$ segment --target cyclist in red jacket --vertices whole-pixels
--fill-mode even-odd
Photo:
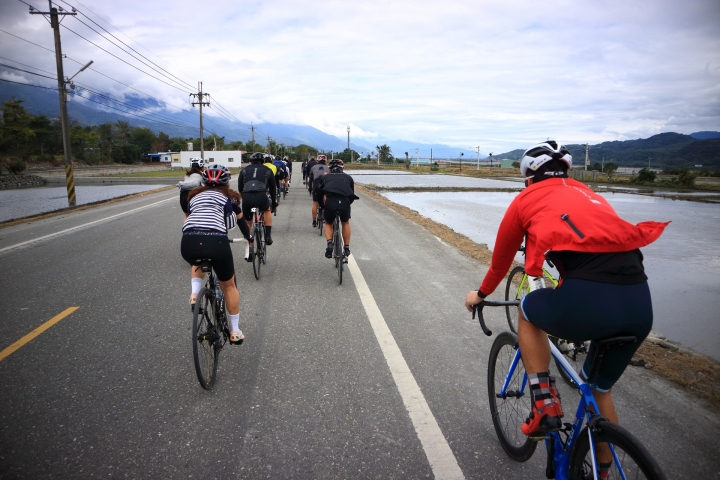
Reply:
[[[519,310],[518,338],[534,401],[531,413],[521,429],[528,436],[539,437],[561,428],[562,410],[553,378],[549,376],[550,351],[547,334],[573,341],[595,340],[616,335],[634,335],[638,343],[615,346],[609,349],[599,371],[595,396],[602,415],[614,422],[618,421],[610,393],[612,386],[620,377],[636,350],[650,331],[653,318],[650,294],[639,248],[648,245],[659,237],[668,223],[644,222],[634,225],[620,218],[607,201],[584,184],[568,178],[567,172],[572,164],[572,157],[565,147],[551,139],[526,150],[521,162],[521,172],[526,179],[527,188],[512,201],[500,225],[490,267],[479,289],[468,293],[465,304],[469,310],[493,292],[508,272],[519,246],[526,241],[526,272],[531,277],[542,277],[542,265],[546,258],[553,262],[560,273],[560,285],[555,289],[543,288],[532,291],[522,300]],[[596,347],[592,343],[581,375],[586,379]]]

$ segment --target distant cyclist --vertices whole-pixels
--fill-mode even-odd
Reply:
[[[344,256],[350,256],[350,246],[351,230],[349,221],[351,217],[351,204],[358,198],[354,192],[354,181],[350,175],[343,173],[344,165],[343,160],[331,160],[329,167],[330,173],[319,178],[318,187],[318,195],[321,201],[325,223],[324,228],[325,237],[327,242],[325,253],[325,258],[332,258],[333,244],[333,226],[336,216],[340,217],[344,247]]]
[[[236,223],[236,214],[240,212],[240,195],[229,188],[230,173],[226,166],[211,163],[202,174],[204,185],[193,189],[188,196],[188,205],[189,215],[182,228],[181,255],[191,266],[191,307],[195,304],[202,285],[204,274],[199,266],[193,266],[201,259],[209,259],[216,274],[225,298],[231,324],[230,341],[237,342],[244,338],[239,326],[240,297],[235,284],[233,257],[227,233]],[[238,225],[243,231],[243,235],[248,238],[248,228],[243,229],[241,221]]]
[[[283,159],[284,163],[285,162],[287,173],[287,178],[286,187],[289,193],[289,187],[291,182],[292,172],[292,167],[293,163],[291,159],[287,156],[286,155]]]
[[[248,227],[252,227],[252,208],[257,208],[264,213],[266,244],[271,246],[273,242],[271,235],[272,221],[271,206],[277,206],[276,189],[274,175],[267,163],[263,163],[266,159],[262,153],[254,153],[251,157],[251,164],[241,170],[238,182],[238,189],[242,196],[242,213]],[[253,250],[251,246],[248,261],[252,261]]]
[[[288,174],[285,162],[278,156],[276,156],[273,162],[276,168],[276,184],[278,188],[278,197],[280,196],[282,189],[286,187],[286,182]]]
[[[312,192],[312,186],[310,180],[309,182],[310,174],[310,173],[313,167],[318,163],[315,157],[311,157],[307,164],[306,165],[304,171],[306,181],[305,182],[309,193],[311,194]]]
[[[326,164],[326,160],[324,157],[320,157],[317,165],[313,166],[310,172],[309,177],[313,202],[311,210],[313,221],[312,223],[313,227],[317,227],[317,223],[316,219],[317,215],[317,211],[320,199],[317,188],[321,178],[329,173],[329,169]]]
[[[179,182],[177,185],[180,189],[180,205],[186,219],[188,215],[188,202],[187,198],[190,191],[202,185],[202,173],[204,169],[204,161],[202,158],[194,157],[190,159],[190,168],[186,170],[186,175],[183,181]]]
[[[303,185],[305,185],[306,175],[306,170],[307,162],[308,161],[304,160],[303,161],[301,164],[301,170],[303,182]]]
[[[618,419],[611,396],[611,388],[620,377],[637,349],[651,329],[653,318],[651,299],[643,264],[643,256],[639,249],[655,241],[662,233],[668,223],[644,222],[634,225],[620,218],[604,197],[594,192],[584,184],[568,178],[567,172],[572,165],[572,157],[565,147],[550,139],[530,148],[523,154],[520,168],[528,187],[511,202],[499,227],[490,267],[479,289],[467,294],[465,302],[468,310],[494,291],[508,271],[520,245],[525,241],[526,252],[525,269],[529,277],[541,277],[544,259],[550,259],[561,273],[559,287],[533,290],[523,298],[519,310],[518,338],[533,400],[531,412],[521,431],[530,437],[539,437],[562,428],[562,410],[554,379],[549,374],[550,351],[547,334],[572,341],[596,340],[610,336],[629,335],[637,337],[637,343],[609,347],[598,374],[595,398],[603,416],[616,423]],[[612,458],[607,447],[599,449],[600,469],[610,469]],[[587,379],[596,348],[593,341],[580,374]]]

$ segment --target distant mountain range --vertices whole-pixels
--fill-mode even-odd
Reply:
[[[712,168],[720,168],[720,131],[703,131],[686,135],[675,133],[663,133],[644,139],[605,142],[590,146],[590,162],[613,162],[621,166],[647,166],[649,157],[652,167],[701,165]],[[145,127],[157,132],[163,131],[172,137],[177,136],[186,138],[198,136],[198,110],[172,112],[162,109],[163,105],[152,99],[136,97],[125,97],[124,102],[137,110],[125,107],[120,113],[98,103],[110,103],[100,96],[91,96],[87,90],[81,94],[97,102],[85,104],[71,100],[68,105],[69,117],[82,125],[97,125],[107,122],[128,121],[133,127]],[[343,151],[347,146],[347,140],[327,134],[311,126],[263,123],[255,125],[255,140],[265,145],[268,135],[279,144],[296,145],[303,143],[325,151]],[[390,146],[395,157],[404,158],[406,151],[411,159],[419,148],[420,158],[460,158],[461,152],[466,160],[477,158],[477,152],[441,144],[422,144],[400,140],[351,140],[351,148],[363,155],[373,151],[376,145],[386,143]],[[23,105],[29,113],[54,118],[59,117],[58,96],[56,91],[0,81],[0,102],[15,97],[24,101]],[[226,141],[240,140],[246,142],[251,139],[252,134],[249,126],[217,116],[204,115],[205,136],[210,137],[213,133],[225,137]],[[568,145],[576,163],[583,163],[585,156],[585,145]],[[524,150],[514,150],[493,156],[498,159],[505,158],[519,160]],[[139,109],[158,109],[144,118]],[[127,114],[132,110],[139,115]]]
[[[145,127],[157,132],[164,132],[172,137],[197,137],[199,133],[199,114],[197,109],[188,111],[172,112],[162,109],[162,105],[151,99],[135,97],[125,97],[123,101],[136,109],[115,106],[124,110],[120,112],[96,103],[81,103],[71,95],[71,100],[68,104],[68,113],[71,119],[84,126],[101,124],[107,122],[127,121],[134,127]],[[278,144],[295,145],[303,143],[325,151],[342,151],[347,148],[347,140],[330,135],[310,126],[304,125],[262,123],[255,125],[255,140],[264,145],[269,135]],[[56,91],[0,81],[0,102],[14,97],[24,101],[23,105],[29,113],[54,118],[59,117],[58,95]],[[412,158],[416,148],[421,147],[420,157],[429,157],[431,153],[438,158],[459,157],[461,152],[466,156],[476,155],[471,150],[438,144],[419,144],[415,142],[379,140],[375,142],[362,140],[355,140],[350,143],[352,149],[362,154],[374,151],[376,145],[387,143],[396,157],[403,158],[406,151]],[[250,126],[231,121],[211,113],[204,116],[204,128],[206,138],[214,134],[225,137],[226,141],[240,140],[246,142],[252,138]],[[82,97],[89,97],[96,102],[111,104],[106,98],[92,95],[87,91],[82,91]],[[141,109],[160,109],[158,113],[143,115]],[[126,111],[135,111],[137,115],[130,114]]]
[[[691,167],[697,165],[714,169],[720,168],[720,132],[713,132],[705,131],[687,135],[669,132],[660,134],[644,139],[605,142],[589,146],[589,159],[591,164],[605,162],[612,162],[620,166],[641,167],[645,166],[660,167]],[[584,164],[586,146],[577,144],[567,144],[575,164]],[[519,149],[497,155],[499,159],[506,158],[516,160],[520,160],[525,150]]]

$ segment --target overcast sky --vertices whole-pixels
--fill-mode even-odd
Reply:
[[[70,4],[191,85],[200,80],[218,102],[242,121],[307,124],[346,139],[346,126],[351,125],[351,138],[377,142],[388,139],[447,144],[467,148],[479,146],[483,154],[525,147],[551,136],[567,144],[641,138],[668,131],[683,133],[720,129],[720,0],[521,1],[292,1],[86,0]],[[179,90],[154,80],[62,28],[63,53],[83,63],[93,59],[95,69],[172,104],[187,108],[189,87]],[[29,15],[27,6],[16,0],[0,0],[0,28],[53,50],[52,29],[40,15]],[[0,56],[52,72],[56,71],[53,54],[0,32]],[[76,78],[103,91],[119,94],[132,91],[88,70]],[[65,18],[64,25],[123,58],[128,58],[74,18]],[[42,83],[43,79],[18,72],[14,80]],[[66,74],[73,74],[80,66],[66,59]],[[30,0],[30,4],[47,11],[47,1]],[[134,59],[133,64],[150,71]]]

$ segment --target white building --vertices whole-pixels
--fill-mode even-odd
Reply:
[[[218,163],[226,166],[230,168],[241,167],[242,159],[242,155],[248,153],[244,151],[206,151],[204,153],[205,166],[212,163]],[[190,158],[196,157],[201,158],[201,151],[182,151],[180,154],[180,164],[173,163],[173,167],[189,168],[190,164]]]

